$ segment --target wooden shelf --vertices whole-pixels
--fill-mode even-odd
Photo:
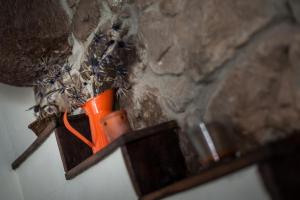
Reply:
[[[92,155],[92,151],[90,147],[89,147],[84,143],[67,130],[63,123],[62,117],[58,121],[58,126],[55,131],[56,139],[59,149],[63,165],[65,172],[70,170],[85,160]],[[88,139],[91,141],[91,135],[90,131],[88,118],[84,113],[79,115],[69,116],[68,118],[71,125]]]
[[[127,133],[122,136],[97,153],[93,155],[90,156],[79,164],[71,169],[67,171],[65,175],[67,180],[68,180],[72,179],[86,170],[99,162],[116,150],[119,146],[122,150],[124,157],[129,158],[133,158],[133,156],[127,152],[125,152],[125,147],[127,150],[127,146],[133,143],[138,143],[156,135],[164,135],[164,132],[168,137],[169,132],[165,131],[168,130],[173,130],[178,128],[178,124],[174,121],[170,121],[172,122],[167,122],[160,125],[140,130]],[[135,164],[132,164],[126,163],[130,171],[132,171],[129,166],[133,166]],[[137,159],[135,162],[139,162]],[[129,162],[131,161],[126,160]],[[130,174],[133,175],[133,173]]]
[[[136,193],[140,197],[161,188],[171,184],[186,177],[187,173],[187,169],[185,161],[179,145],[178,130],[179,128],[175,122],[170,122],[139,131],[139,133],[133,133],[132,135],[138,134],[142,136],[146,134],[149,136],[127,141],[122,147],[123,156]]]
[[[18,168],[27,158],[43,144],[45,140],[49,137],[56,127],[56,122],[51,120],[47,127],[43,130],[39,137],[23,152],[11,165],[14,170]]]
[[[186,173],[186,168],[183,156],[180,150],[177,132],[179,128],[175,121],[166,122],[159,125],[127,133],[122,136],[94,155],[90,149],[67,130],[61,120],[51,122],[41,134],[12,164],[12,169],[17,169],[32,153],[38,149],[51,134],[55,130],[58,145],[65,172],[65,176],[67,180],[72,179],[99,162],[112,153],[118,148],[120,148],[125,159],[124,160],[135,189],[140,196],[172,183],[184,177]],[[69,120],[72,125],[90,139],[90,133],[88,121],[85,115],[78,115],[74,116],[70,116]],[[149,175],[143,177],[152,181],[150,185],[138,177],[146,170]],[[157,163],[157,167],[151,168],[151,162]],[[151,156],[153,159],[147,159],[147,156]]]
[[[173,184],[146,195],[141,198],[143,200],[150,200],[159,199],[187,190],[191,189],[195,187],[216,179],[246,167],[265,159],[267,155],[263,152],[254,152],[240,158],[232,160],[226,160],[208,168],[204,169],[198,174],[184,179]]]
[[[61,155],[65,171],[65,176],[67,180],[72,179],[102,160],[119,148],[121,149],[124,159],[127,168],[135,190],[140,199],[145,200],[150,200],[159,199],[196,187],[254,164],[258,164],[261,173],[264,181],[273,199],[291,199],[296,196],[299,200],[298,189],[300,182],[299,176],[300,158],[300,133],[295,133],[291,137],[267,145],[239,157],[233,157],[224,159],[207,167],[202,169],[199,173],[192,176],[188,176],[184,159],[179,146],[178,131],[179,127],[175,121],[168,122],[155,126],[125,134],[94,155],[89,148],[65,129],[61,121],[58,122],[51,122],[38,138],[12,163],[12,168],[17,169],[50,135],[57,126],[56,137]],[[71,124],[89,138],[90,134],[88,120],[84,115],[78,115],[69,118]]]
[[[269,144],[245,155],[238,158],[225,159],[208,167],[202,169],[198,174],[184,179],[141,197],[140,200],[154,200],[173,195],[180,192],[188,190],[237,171],[254,164],[258,164],[262,171],[267,172],[262,174],[264,181],[268,181],[266,185],[273,199],[299,199],[298,188],[300,182],[299,178],[300,174],[299,170],[300,162],[300,134],[298,133],[289,138]],[[291,170],[288,177],[286,175],[289,169]],[[276,187],[281,184],[280,188]],[[278,194],[280,190],[281,194]]]

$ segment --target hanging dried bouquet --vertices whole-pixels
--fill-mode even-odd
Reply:
[[[127,32],[126,28],[122,28],[122,22],[118,21],[113,24],[111,28],[105,32],[98,31],[91,42],[87,52],[86,61],[82,63],[79,70],[75,69],[67,61],[63,64],[54,63],[47,60],[41,60],[42,73],[36,82],[34,87],[35,91],[37,104],[29,109],[33,109],[39,119],[41,120],[50,116],[57,116],[66,110],[70,111],[74,111],[82,105],[89,99],[98,95],[107,89],[114,88],[117,96],[126,95],[126,91],[130,88],[127,79],[128,74],[127,69],[129,62],[128,57],[135,56],[135,48],[132,42],[128,41],[131,39],[126,37]]]

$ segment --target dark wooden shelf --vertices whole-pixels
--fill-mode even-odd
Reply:
[[[178,127],[177,123],[174,121],[170,121],[156,126],[140,130],[130,132],[122,136],[97,153],[88,157],[78,165],[67,171],[65,175],[67,180],[73,179],[75,177],[102,160],[107,156],[114,152],[117,148],[121,147],[121,148],[134,142],[140,141],[147,138],[152,137],[155,135],[165,134],[164,133],[168,134],[169,133],[164,131],[170,129],[177,129]],[[124,156],[129,157],[131,156],[129,155],[128,155],[122,150]]]
[[[23,152],[11,165],[14,170],[18,168],[27,158],[43,144],[45,140],[49,137],[56,127],[56,122],[51,120],[47,127],[43,130],[39,137]]]
[[[59,149],[63,165],[65,172],[70,170],[85,160],[89,157],[92,156],[92,152],[91,148],[84,143],[67,130],[63,123],[62,117],[58,121],[58,126],[55,131],[56,139]],[[88,139],[91,141],[91,135],[90,131],[88,118],[84,113],[79,115],[69,116],[69,121],[71,125]]]
[[[192,175],[188,175],[184,159],[179,146],[178,131],[179,127],[175,121],[166,122],[159,125],[140,130],[130,132],[122,136],[94,155],[89,148],[66,130],[60,120],[57,122],[52,121],[41,134],[12,164],[12,168],[16,169],[48,138],[56,127],[56,137],[61,155],[65,171],[65,176],[67,180],[72,179],[99,162],[115,151],[116,149],[120,148],[133,185],[138,197],[142,200],[150,200],[159,199],[196,187],[254,164],[258,164],[261,173],[264,181],[273,199],[299,199],[298,190],[300,173],[299,169],[300,165],[300,133],[295,133],[291,137],[271,143],[239,157],[234,157],[226,158],[205,168],[203,167],[199,173]],[[71,124],[88,138],[90,138],[90,134],[88,120],[84,115],[77,115],[69,118]]]
[[[272,199],[299,199],[298,188],[300,182],[299,178],[300,174],[299,170],[300,162],[300,134],[298,133],[289,138],[272,143],[269,144],[254,151],[237,158],[231,158],[223,160],[208,167],[202,169],[198,174],[184,179],[141,197],[140,200],[152,200],[159,199],[176,194],[177,193],[188,190],[214,180],[252,165],[257,163],[261,169],[268,172],[262,175],[265,181],[265,176],[267,175],[268,182],[266,186],[269,190]],[[294,170],[288,172],[289,176],[286,177],[287,172],[290,168]],[[276,185],[283,185],[279,189]],[[280,190],[282,194],[278,195]],[[272,172],[274,176],[270,175]],[[285,163],[284,160],[288,160]]]
[[[147,129],[141,130],[139,134],[142,135],[152,133],[150,137],[142,137],[137,140],[136,139],[128,141],[122,147],[123,156],[132,182],[137,195],[140,197],[161,188],[171,184],[186,177],[187,175],[187,169],[185,161],[179,145],[178,128],[177,124],[175,122],[167,124],[163,124]]]
[[[173,184],[146,195],[141,198],[143,200],[150,200],[159,199],[190,189],[221,177],[251,165],[260,161],[266,158],[266,152],[257,152],[251,153],[245,156],[232,160],[226,160],[219,163],[206,169],[201,170],[199,174],[186,178]]]

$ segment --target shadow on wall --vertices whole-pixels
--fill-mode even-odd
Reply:
[[[32,106],[31,103],[34,102],[33,90],[31,87],[17,87],[4,84],[0,83],[0,101],[2,102],[4,101],[12,103],[20,104],[24,104],[24,102],[27,102],[31,104],[28,104],[28,108]]]

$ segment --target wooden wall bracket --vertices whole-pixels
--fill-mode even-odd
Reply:
[[[53,120],[48,123],[46,128],[42,131],[39,137],[22,153],[12,164],[12,169],[16,169],[34,152],[40,147],[51,134],[54,130],[56,127],[56,120]]]

